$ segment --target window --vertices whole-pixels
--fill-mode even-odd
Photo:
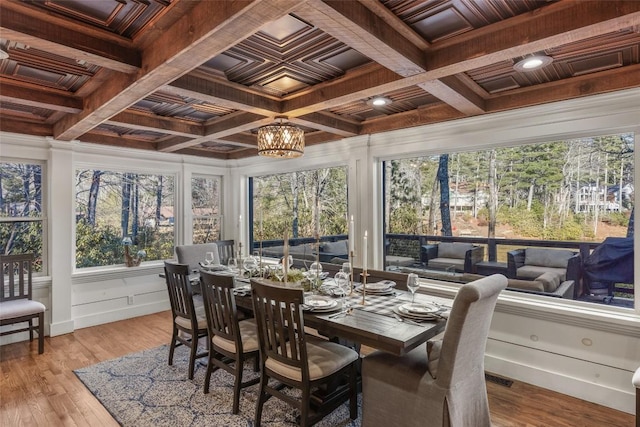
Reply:
[[[346,240],[347,228],[347,167],[333,167],[319,169],[256,177],[250,180],[252,196],[253,233],[252,240],[283,240],[285,231],[291,239],[312,238],[316,232],[320,236],[344,237]]]
[[[426,277],[465,282],[480,274],[503,273],[511,280],[508,288],[551,297],[559,297],[632,308],[634,299],[633,272],[634,134],[620,134],[494,149],[480,152],[451,153],[385,162],[385,260],[388,268],[415,270]],[[450,241],[441,246],[451,252],[450,240],[483,247],[482,259],[464,260],[445,266],[440,260],[432,262],[443,239]],[[552,275],[542,276],[544,270],[537,267],[549,267],[562,276],[558,281],[546,282]],[[575,279],[574,288],[561,287],[568,279]],[[540,259],[546,257],[566,259]]]
[[[18,161],[3,160],[0,164],[0,238],[2,254],[14,254],[33,253],[35,258],[34,269],[38,274],[46,274],[46,214],[43,203],[43,164],[31,162],[25,163]]]
[[[193,176],[191,183],[192,216],[193,222],[192,235],[193,243],[195,244],[212,242],[220,239],[220,233],[221,213],[220,204],[221,196],[220,191],[221,185],[221,181],[220,177],[214,176]]]
[[[76,268],[118,265],[124,264],[124,242],[131,245],[128,250],[133,257],[151,261],[172,258],[175,236],[174,214],[175,210],[174,191],[174,176],[168,175],[86,169],[77,169],[76,174]]]

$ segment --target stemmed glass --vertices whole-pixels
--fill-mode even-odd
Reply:
[[[341,313],[346,314],[347,312],[346,296],[350,288],[349,283],[349,278],[348,274],[342,271],[338,271],[334,276],[334,280],[338,288],[341,292],[341,305],[342,303]]]
[[[205,259],[206,260],[204,260],[207,267],[211,266],[214,260],[214,253],[212,252],[206,252]]]
[[[237,272],[238,268],[237,262],[236,258],[230,257],[228,260],[228,269],[232,272],[234,273]]]
[[[242,262],[243,266],[243,269],[247,272],[249,277],[253,277],[254,273],[257,269],[257,261],[253,256],[249,256],[245,258],[244,258]]]
[[[409,273],[407,279],[407,288],[409,289],[412,294],[412,304],[414,303],[415,299],[415,292],[419,289],[418,276],[418,275],[414,273]]]

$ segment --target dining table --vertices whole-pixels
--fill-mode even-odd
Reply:
[[[319,334],[337,342],[354,343],[400,356],[404,355],[443,331],[453,300],[417,292],[413,297],[415,303],[427,306],[436,306],[440,308],[431,320],[422,320],[401,316],[398,311],[398,307],[412,302],[412,294],[408,291],[394,288],[384,295],[376,294],[365,294],[364,299],[358,290],[362,288],[359,283],[354,282],[352,289],[343,299],[349,309],[329,311],[304,310],[304,321],[306,326],[316,330]],[[235,296],[238,309],[251,316],[253,309],[250,293],[250,279],[242,276],[239,271],[233,272],[222,270],[215,273],[234,275],[236,287]],[[199,293],[199,271],[194,271],[190,276],[195,295]],[[275,286],[299,287],[299,284],[266,281]],[[306,292],[305,297],[322,294],[323,285],[314,292]],[[342,296],[334,296],[335,299],[342,305]],[[329,278],[324,283],[329,283],[333,279]]]
[[[331,339],[348,341],[401,356],[416,348],[444,330],[446,319],[451,308],[452,300],[423,294],[415,293],[415,303],[438,307],[439,309],[432,319],[422,321],[398,315],[398,306],[411,303],[412,295],[407,291],[394,289],[385,295],[365,295],[364,300],[361,293],[356,291],[351,292],[344,298],[348,307],[344,313],[342,309],[330,312],[318,311],[312,309],[304,310],[305,326],[315,329],[320,334]],[[239,309],[248,311],[253,309],[249,291],[249,280],[237,278],[236,303]],[[339,301],[342,305],[341,296],[334,296]],[[281,282],[273,284],[277,286],[282,286]],[[312,293],[304,293],[306,298]]]

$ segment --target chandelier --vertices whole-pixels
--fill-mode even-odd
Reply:
[[[302,156],[304,149],[304,131],[292,124],[283,122],[286,118],[279,117],[276,123],[258,128],[257,138],[258,148],[258,154],[262,156],[285,158],[293,158]]]

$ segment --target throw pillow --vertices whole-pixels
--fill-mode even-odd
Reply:
[[[558,268],[566,268],[569,260],[574,254],[570,251],[566,250],[546,249],[530,248],[525,249],[525,265],[531,265]]]
[[[443,242],[438,244],[438,258],[449,258],[464,259],[467,251],[473,248],[473,244],[469,243],[453,243]]]
[[[442,340],[440,339],[426,342],[427,348],[428,370],[433,379],[437,379],[437,373],[439,361],[442,345]]]
[[[545,292],[555,292],[560,285],[561,277],[557,273],[551,272],[546,272],[541,275],[534,280],[537,282],[542,283]]]

